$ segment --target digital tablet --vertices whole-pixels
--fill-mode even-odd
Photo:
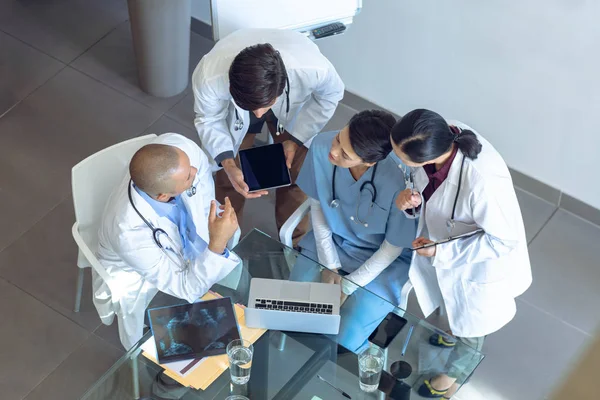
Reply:
[[[241,168],[244,175],[244,179],[249,187],[249,192],[264,190],[287,186],[291,185],[291,177],[285,161],[285,157],[282,143],[262,146],[239,151]]]
[[[225,354],[227,345],[233,340],[240,338],[235,312],[230,298],[226,297],[189,304],[149,309],[148,313],[152,331],[156,345],[158,362],[162,364],[180,360],[201,358],[211,356]]]

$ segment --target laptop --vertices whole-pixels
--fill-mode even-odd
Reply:
[[[248,304],[245,314],[246,323],[247,327],[287,331],[327,334],[338,334],[340,325],[340,285],[308,282],[299,282],[259,278],[251,278]]]

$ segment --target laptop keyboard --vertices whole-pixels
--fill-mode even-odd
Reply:
[[[333,315],[333,304],[315,303],[295,302],[282,300],[260,299],[256,299],[254,306],[257,309],[261,309],[308,313],[323,314]]]

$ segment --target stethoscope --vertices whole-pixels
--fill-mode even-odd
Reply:
[[[286,98],[285,102],[286,106],[285,120],[284,123],[278,122],[276,134],[278,136],[284,133],[286,124],[287,125],[290,107],[289,96],[290,88],[289,80],[286,76],[286,85],[285,92]],[[236,106],[235,111],[236,120],[234,122],[234,131],[241,131],[244,127],[244,121],[240,116]],[[282,113],[284,103],[282,102],[280,107],[279,114],[280,116]]]
[[[371,202],[367,216],[368,217],[371,213],[374,204],[377,198],[377,192],[376,188],[374,184],[374,179],[376,172],[378,164],[376,163],[373,168],[370,180],[364,182],[360,187],[357,198],[357,202],[356,211],[355,215],[349,218],[354,222],[360,224],[366,228],[368,227],[368,223],[360,219],[359,212],[360,200],[362,192],[367,186],[370,186],[369,192],[371,195]],[[334,165],[333,171],[332,182],[332,200],[330,203],[330,208],[339,208],[340,202],[336,195],[336,191],[335,182],[336,176],[337,166]]]
[[[462,181],[463,170],[465,159],[464,153],[463,156],[459,173],[459,178],[457,190],[454,200],[451,217],[447,222],[447,227],[449,234],[452,234],[452,232],[455,226],[455,213],[460,192]]]
[[[131,192],[132,182],[130,179],[128,190],[128,195],[130,203],[135,211],[147,226],[151,229],[154,242],[169,259],[174,263],[180,267],[178,273],[186,271],[189,267],[191,263],[190,260],[185,259],[182,249],[177,249],[176,243],[171,239],[166,231],[160,228],[156,228],[153,224],[144,217],[134,204]],[[192,185],[186,192],[189,198],[196,194],[196,186]],[[166,241],[166,245],[161,244],[161,237],[164,237]],[[174,254],[177,259],[176,260],[173,256]]]

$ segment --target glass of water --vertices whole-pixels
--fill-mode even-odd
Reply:
[[[384,359],[384,353],[379,347],[371,346],[362,352],[359,356],[359,381],[360,389],[365,392],[375,392],[378,388],[379,383],[383,367]]]
[[[229,361],[231,377],[231,379],[234,384],[241,385],[245,384],[249,381],[253,354],[253,346],[249,341],[241,339],[234,340],[228,344],[226,349]]]

